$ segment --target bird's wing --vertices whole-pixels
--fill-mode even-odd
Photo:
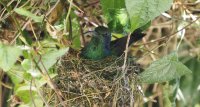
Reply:
[[[126,48],[126,44],[128,36],[127,36],[120,38],[110,42],[112,43],[110,44],[112,53],[113,54],[117,56],[121,56],[124,52]],[[145,35],[140,29],[137,29],[131,34],[129,43],[128,47],[129,46],[133,43],[134,43],[139,40],[143,38]]]

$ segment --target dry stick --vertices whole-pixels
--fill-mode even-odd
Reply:
[[[0,21],[7,18],[9,14],[8,15],[6,14],[4,17],[6,18],[3,18],[3,16],[6,11],[5,6],[0,12],[2,14],[0,15]],[[9,7],[15,0],[11,0],[10,2],[7,3],[7,7]],[[6,16],[6,17],[5,17]],[[1,18],[2,17],[2,18]]]
[[[16,25],[18,32],[21,32],[19,33],[23,34],[22,31],[19,21],[12,15],[11,16],[11,17]],[[0,0],[0,4],[2,4],[8,12],[9,13],[11,14],[12,13],[10,9],[1,1]],[[13,42],[9,43],[12,44],[13,44]]]
[[[165,36],[161,38],[148,42],[136,45],[133,46],[139,46],[149,44],[156,42],[163,41],[168,41],[164,39],[166,39],[174,36],[176,36],[174,35],[188,27],[194,23],[198,20],[200,19],[200,17],[198,17],[198,18],[187,25],[181,29],[167,36]]]
[[[155,53],[151,51],[150,55],[154,62],[156,59],[153,53]],[[148,45],[144,45],[145,48],[146,46],[146,49],[149,49],[149,46]],[[146,42],[146,40],[144,38],[143,40]]]
[[[42,100],[45,104],[46,107],[50,107],[48,104],[45,100],[45,99],[37,86],[34,80],[33,82],[35,87],[36,87],[38,95],[39,95]]]
[[[33,19],[28,19],[26,23],[25,22],[21,28],[20,26],[20,30],[24,30],[27,26],[32,20]],[[14,34],[15,36],[15,37],[11,42],[12,45],[20,35],[19,31]],[[40,11],[38,9],[34,14],[36,14]],[[21,5],[21,7],[22,7],[22,6]],[[12,15],[11,14],[11,16],[12,16]]]
[[[128,46],[130,39],[130,37],[131,33],[129,33],[126,44],[126,48],[124,52],[125,54],[124,59],[124,63],[122,67],[122,71],[124,72],[126,67],[127,58],[128,52]]]
[[[47,16],[53,11],[60,1],[61,0],[57,0],[57,1],[53,7],[47,12],[45,16]]]
[[[126,79],[125,72],[127,59],[128,53],[128,47],[130,39],[131,32],[130,34],[129,32],[126,44],[126,48],[124,52],[125,54],[124,59],[124,63],[122,67],[123,77],[125,86],[124,84],[125,88],[126,87],[128,83]]]
[[[96,23],[91,21],[86,17],[83,16],[83,13],[82,15],[83,11],[82,13],[80,12],[75,10],[74,13],[79,17],[83,19],[87,22],[96,27],[99,25],[97,24]]]
[[[37,36],[33,28],[33,26],[31,22],[30,23],[31,29],[35,38],[37,43],[38,43],[39,47],[41,46],[39,41],[38,40]]]
[[[45,68],[44,63],[42,61],[40,57],[40,61],[44,69],[45,73],[48,78],[48,81],[47,82],[49,82],[50,87],[53,88],[56,94],[57,94],[59,100],[60,100],[60,103],[62,103],[62,105],[63,107],[66,107],[66,105],[63,103],[63,99],[62,98],[65,98],[62,96],[62,92],[58,89],[54,82],[52,80],[47,71],[47,69]],[[41,57],[41,56],[40,56]]]
[[[5,7],[2,9],[2,12],[0,11],[1,15],[0,15],[0,23],[2,20],[4,20],[10,16],[12,17],[12,15],[10,13],[6,13],[5,16],[4,14],[6,10]],[[9,3],[7,3],[7,5],[6,5],[8,8],[15,0],[10,1]],[[17,8],[20,3],[19,1],[16,4],[14,8],[14,9]],[[13,11],[11,12],[12,13]],[[3,15],[4,15],[4,16]],[[1,18],[2,17],[2,18]]]
[[[47,72],[47,71],[42,61],[41,60],[41,55],[40,57],[40,61],[45,71],[44,73],[41,68],[39,66],[35,59],[32,59],[38,69],[44,78],[47,76],[48,78],[47,83],[50,83],[48,84],[52,89],[53,87],[53,89],[57,95],[58,99],[59,97],[60,102],[62,105],[63,107],[67,107],[64,105],[65,104],[61,102],[63,102],[62,98],[62,94],[60,90],[58,90],[58,89],[51,79]]]
[[[30,87],[29,93],[31,98],[32,104],[33,102],[34,107],[37,107],[34,100],[32,92],[32,82],[33,78],[31,78]]]
[[[134,46],[137,46],[149,44],[156,42],[163,41],[165,41],[165,43],[168,42],[170,37],[176,36],[174,35],[179,32],[188,27],[194,23],[198,20],[200,19],[200,18],[199,16],[196,20],[192,21],[192,22],[181,29],[167,36],[165,36],[156,40],[155,40],[151,42],[144,43],[136,45]],[[138,60],[147,55],[149,53],[145,54],[140,58],[136,60]],[[156,47],[150,50],[151,51],[157,49]],[[165,44],[161,44],[158,48],[164,45]],[[168,39],[168,40],[164,40],[167,39]]]

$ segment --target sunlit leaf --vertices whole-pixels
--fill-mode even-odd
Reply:
[[[1,67],[4,71],[8,71],[15,63],[18,57],[22,54],[22,50],[15,46],[11,46],[2,44],[0,42],[0,69]]]
[[[21,83],[24,79],[23,76],[25,72],[24,71],[21,66],[17,65],[19,66],[15,66],[13,67],[8,71],[7,72],[7,73],[12,81],[12,83],[17,84]]]
[[[42,22],[44,18],[44,16],[37,16],[24,8],[15,8],[14,11],[19,14],[30,18],[34,20],[36,22]]]
[[[182,76],[182,75],[189,74],[193,71],[190,70],[184,65],[180,62],[178,61],[178,57],[176,53],[171,53],[173,54],[170,54],[158,60],[153,62],[146,70],[139,75],[142,82],[145,83],[152,83],[168,81],[175,79]]]
[[[120,9],[125,8],[125,1],[123,0],[100,0],[101,4],[104,14],[107,14],[110,10],[111,9]]]
[[[125,9],[110,9],[110,10],[107,15],[109,23],[108,24],[109,29],[113,32],[120,33],[125,33],[123,32],[128,30],[126,29],[128,29],[130,25],[129,22],[128,15]]]
[[[119,33],[123,33],[126,29],[127,31],[127,29],[130,24],[129,22],[128,15],[125,8],[125,1],[123,0],[101,0],[101,3],[102,9],[106,19],[107,19],[109,29],[114,32]]]
[[[25,103],[27,103],[31,101],[30,90],[31,89],[32,96],[33,95],[37,94],[36,93],[36,89],[37,91],[36,87],[32,86],[30,89],[30,84],[24,84],[20,86],[16,89],[15,94]]]
[[[169,10],[173,0],[125,0],[125,3],[126,7],[129,17],[131,24],[131,31],[135,30],[135,29],[140,27],[152,20],[163,12],[167,10]]]
[[[79,24],[77,21],[78,20],[72,20],[72,30],[73,34],[72,41],[72,47],[71,45],[72,48],[77,50],[81,49],[80,34],[81,36],[80,32],[77,31],[80,31],[79,27],[80,29]]]
[[[42,57],[42,63],[39,63],[41,68],[42,68],[46,67],[44,68],[48,70],[50,67],[51,67],[57,62],[58,58],[59,58],[63,55],[67,53],[69,48],[65,48],[58,50],[48,51],[46,54],[42,55],[41,59]],[[44,67],[43,66],[44,64]]]

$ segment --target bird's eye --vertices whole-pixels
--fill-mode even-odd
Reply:
[[[105,35],[109,35],[109,33],[107,32],[105,32]]]

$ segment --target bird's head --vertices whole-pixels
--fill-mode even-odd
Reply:
[[[84,48],[82,50],[81,55],[83,58],[90,59],[101,59],[105,57],[110,55],[110,47],[111,37],[111,33],[108,28],[101,26],[97,27],[96,27],[94,31],[89,31],[85,33],[84,32],[84,36],[90,36],[91,38],[90,42],[86,44]]]
[[[104,37],[104,38],[108,38],[111,37],[111,33],[108,28],[107,28],[103,26],[100,26],[96,27],[94,31],[96,34],[96,35],[100,35]]]
[[[108,28],[107,28],[103,26],[100,26],[96,27],[94,31],[89,31],[83,34],[86,36],[91,36],[93,38],[100,38],[98,39],[103,38],[105,40],[111,41],[111,33]]]

